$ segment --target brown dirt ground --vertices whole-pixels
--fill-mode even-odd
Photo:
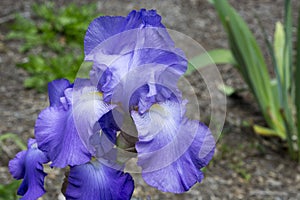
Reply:
[[[251,95],[246,91],[235,97],[227,99],[227,117],[223,132],[218,142],[216,155],[205,171],[205,178],[203,182],[194,186],[190,191],[184,194],[176,195],[168,193],[163,193],[146,185],[138,174],[134,175],[136,188],[132,199],[145,199],[149,197],[153,199],[276,199],[300,199],[300,166],[295,162],[289,159],[284,143],[274,138],[263,138],[254,134],[250,127],[244,126],[245,122],[263,123],[260,113]],[[5,35],[9,30],[8,26],[13,18],[13,13],[18,12],[28,13],[33,2],[44,2],[42,1],[26,0],[12,3],[8,0],[2,0],[0,6],[0,71],[1,75],[0,96],[0,135],[9,132],[16,134],[26,142],[28,137],[33,137],[33,129],[35,120],[39,112],[48,105],[46,94],[41,94],[31,90],[24,90],[22,83],[27,74],[22,69],[16,68],[16,64],[24,59],[25,55],[18,53],[19,41],[5,41]],[[212,6],[205,0],[189,0],[185,1],[175,0],[152,1],[146,0],[137,1],[121,0],[111,0],[98,2],[99,12],[108,15],[126,15],[131,9],[148,8],[157,9],[167,27],[190,36],[208,50],[216,48],[227,47],[226,36]],[[257,22],[254,18],[255,14],[261,19],[267,33],[271,36],[274,30],[275,21],[282,21],[283,11],[283,0],[260,0],[242,1],[232,0],[230,1],[250,25],[251,29],[259,39],[260,43],[263,44],[261,31],[257,28]],[[12,179],[7,170],[7,163],[20,150],[9,140],[2,147],[0,166],[0,183],[9,183]],[[47,169],[49,175],[46,181],[47,194],[41,199],[57,199],[63,177],[58,170]],[[225,83],[236,88],[244,88],[245,85],[236,71],[230,66],[218,66]],[[198,75],[190,75],[189,79],[195,90],[200,100],[207,94],[204,83]],[[204,113],[209,114],[207,107],[209,101],[204,98],[201,109]],[[57,1],[61,6],[68,1]]]

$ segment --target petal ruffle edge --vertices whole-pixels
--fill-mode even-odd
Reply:
[[[132,116],[136,124],[139,135],[139,142],[137,142],[136,147],[138,154],[138,165],[142,167],[142,175],[144,179],[148,184],[165,192],[180,193],[187,191],[197,182],[199,182],[203,179],[203,175],[200,169],[207,165],[214,153],[215,143],[214,139],[209,130],[205,125],[196,121],[188,120],[184,115],[185,111],[180,103],[167,101],[163,103],[153,105],[147,113],[141,115],[137,112],[132,112]]]
[[[134,183],[132,177],[128,173],[124,173],[115,169],[108,167],[97,161],[91,161],[89,163],[77,166],[71,167],[70,173],[68,179],[68,184],[66,192],[66,199],[73,199],[88,200],[93,199],[112,200],[110,199],[119,200],[129,200],[132,194],[134,187]]]
[[[35,140],[28,140],[28,150],[18,153],[14,159],[9,162],[9,169],[14,178],[19,179],[23,179],[23,180],[18,190],[17,194],[23,196],[21,199],[25,200],[29,200],[36,199],[40,197],[45,193],[44,184],[44,179],[46,175],[43,171],[43,164],[50,162],[46,156],[42,151],[38,149]]]

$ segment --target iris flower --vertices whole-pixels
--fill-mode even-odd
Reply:
[[[52,81],[48,86],[49,99],[50,105],[39,114],[35,127],[35,133],[36,141],[30,140],[27,151],[20,152],[9,164],[10,170],[13,176],[18,179],[24,179],[18,193],[25,199],[35,199],[44,194],[43,181],[46,174],[42,172],[42,165],[51,161],[51,167],[70,167],[65,195],[67,199],[130,199],[134,186],[132,177],[127,173],[123,173],[126,159],[120,159],[120,150],[137,154],[138,161],[137,165],[142,168],[142,176],[146,183],[164,192],[181,193],[190,189],[195,183],[200,182],[203,178],[202,168],[208,164],[214,154],[215,142],[210,130],[201,122],[188,119],[185,115],[185,108],[187,101],[182,99],[181,91],[177,87],[178,80],[184,73],[187,68],[187,61],[183,52],[176,47],[156,11],[142,9],[138,11],[133,11],[126,17],[113,17],[107,16],[96,18],[89,26],[84,41],[85,61],[93,63],[89,79],[76,79],[73,84],[64,79]]]
[[[16,194],[23,196],[22,199],[27,200],[36,199],[41,196],[46,192],[43,187],[44,183],[44,178],[47,174],[43,172],[43,164],[44,164],[50,161],[42,151],[38,149],[37,145],[36,140],[32,139],[28,139],[28,150],[25,150],[18,153],[14,159],[9,162],[9,168],[10,172],[15,179],[24,179],[18,190]]]

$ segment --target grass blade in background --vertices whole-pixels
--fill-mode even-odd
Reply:
[[[287,140],[289,147],[289,151],[292,158],[296,159],[295,153],[297,150],[293,144],[293,139],[295,132],[296,126],[295,128],[295,123],[292,111],[293,107],[293,101],[291,91],[291,86],[293,82],[292,72],[293,70],[293,62],[292,55],[293,57],[292,35],[292,6],[290,0],[285,0],[285,10],[284,25],[285,41],[283,59],[283,68],[284,66],[283,75],[282,85],[283,91],[283,107],[281,113],[284,120],[285,129],[286,129]]]
[[[226,0],[215,0],[214,5],[218,13],[224,27],[228,35],[229,44],[233,55],[237,63],[237,68],[244,78],[255,97],[270,128],[274,129],[278,136],[285,140],[286,137],[282,121],[283,121],[281,114],[275,99],[278,93],[273,93],[273,87],[271,83],[271,79],[261,50],[259,47],[257,42],[244,20],[239,15],[229,4]]]
[[[27,146],[23,143],[22,139],[17,136],[16,134],[10,133],[6,133],[0,136],[0,143],[1,145],[2,141],[9,139],[10,139],[15,142],[16,145],[22,150],[26,150],[27,148]]]
[[[296,68],[294,69],[293,57],[292,8],[291,0],[285,0],[284,14],[284,22],[283,26],[279,21],[276,25],[273,44],[268,40],[268,36],[264,30],[263,26],[260,24],[264,34],[265,41],[271,55],[276,78],[271,79],[261,50],[252,33],[245,22],[233,7],[231,7],[227,0],[212,0],[221,21],[227,33],[231,51],[236,61],[235,67],[238,69],[254,95],[259,105],[265,119],[269,127],[267,128],[256,125],[254,127],[255,132],[265,136],[278,136],[287,142],[290,156],[300,162],[300,16],[298,17],[298,28],[296,55],[296,61],[295,59]],[[297,146],[295,143],[295,138],[297,138]],[[295,76],[291,75],[295,72]]]
[[[215,49],[217,50],[212,50],[195,57],[189,60],[189,63],[188,68],[185,74],[185,75],[189,75],[190,74],[194,71],[203,67],[213,64],[230,64],[234,65],[237,63],[236,62],[230,50],[224,49]]]
[[[292,57],[293,53],[292,40],[292,8],[291,1],[289,0],[285,0],[285,15],[284,24],[285,38],[284,42],[285,42],[283,58],[284,72],[284,76],[283,85],[286,90],[287,94],[288,93],[293,79],[292,75],[293,63]]]
[[[297,42],[296,50],[297,52],[296,57],[296,61],[295,80],[295,84],[294,82],[295,90],[295,99],[294,99],[296,110],[296,122],[297,132],[297,136],[298,142],[297,140],[298,148],[298,160],[300,163],[300,9],[299,7],[298,15],[297,34]]]

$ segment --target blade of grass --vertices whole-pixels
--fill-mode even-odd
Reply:
[[[238,64],[237,68],[240,72],[249,86],[255,97],[258,102],[262,112],[269,126],[273,129],[278,130],[277,124],[279,124],[274,121],[282,121],[281,116],[272,91],[271,81],[264,58],[256,40],[245,22],[234,9],[229,4],[226,0],[215,0],[214,3],[223,25],[228,35],[230,47],[235,58]]]
[[[9,139],[13,140],[16,144],[21,150],[26,150],[27,148],[25,144],[23,142],[16,134],[10,133],[6,133],[0,136],[0,142],[4,140]]]
[[[276,63],[280,77],[281,80],[284,80],[284,62],[283,64],[284,58],[285,39],[285,35],[284,26],[279,22],[277,22],[275,28],[273,46],[274,51],[274,55],[276,62]]]
[[[275,131],[271,129],[257,125],[254,125],[253,128],[255,132],[256,133],[260,135],[267,136],[278,136],[278,133]]]
[[[271,43],[269,40],[266,32],[261,22],[258,17],[256,17],[258,21],[259,26],[263,33],[265,42],[268,48],[272,60],[273,66],[276,76],[276,82],[277,90],[279,91],[275,92],[273,89],[271,93],[276,104],[275,106],[276,110],[280,111],[280,107],[283,107],[283,90],[282,86],[283,74],[283,69],[282,62],[279,60],[283,60],[282,55],[283,57],[283,53],[279,55],[280,49],[281,47],[283,52],[285,38],[281,36],[284,35],[283,27],[279,25],[276,28],[274,36],[274,43],[273,47]],[[273,88],[274,84],[271,79],[271,85]],[[277,112],[278,116],[280,116],[280,112]],[[279,43],[283,43],[280,46]]]
[[[287,92],[290,88],[291,82],[293,80],[292,73],[292,67],[293,63],[292,58],[293,53],[292,42],[292,8],[291,1],[289,0],[285,0],[285,15],[284,20],[285,40],[284,55],[283,60],[283,65],[287,65],[285,66],[284,67],[284,78],[283,83]]]
[[[296,125],[297,129],[298,147],[298,160],[300,163],[300,9],[299,7],[298,16],[297,37],[296,52],[297,50],[296,58],[296,62],[295,81],[294,86],[295,88],[295,100],[294,100],[296,108]]]
[[[214,50],[209,51],[206,53],[204,53],[189,60],[189,63],[188,68],[185,74],[185,75],[189,75],[190,74],[197,69],[213,64],[230,64],[234,65],[237,63],[236,62],[230,50],[224,49],[216,49]]]
[[[240,64],[240,69],[243,76],[245,77],[249,76],[248,82],[252,90],[259,100],[263,100],[265,102],[269,102],[268,88],[268,80],[270,80],[269,75],[266,69],[266,65],[261,52],[256,41],[245,23],[242,19],[228,3],[227,1],[223,1],[216,0],[215,3],[216,7],[223,19],[223,24],[227,29],[228,34],[230,37],[230,42],[231,48],[235,51],[234,55],[236,59],[242,61]],[[237,52],[240,52],[240,54],[236,55]]]
[[[289,0],[285,0],[285,11],[284,24],[285,38],[284,55],[283,59],[284,75],[284,79],[282,83],[283,85],[283,111],[282,116],[283,116],[286,128],[287,138],[291,155],[293,157],[295,157],[294,154],[295,151],[293,143],[293,137],[296,129],[293,116],[290,105],[291,105],[291,100],[289,97],[291,96],[291,92],[290,88],[291,84],[293,81],[292,73],[293,65],[292,54],[293,56],[292,39],[292,8],[291,1]]]

